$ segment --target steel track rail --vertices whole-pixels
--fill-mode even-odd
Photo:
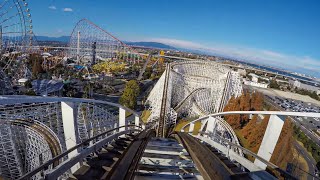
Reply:
[[[291,179],[296,180],[298,179],[289,173],[283,170],[276,165],[264,159],[253,152],[243,147],[242,146],[229,141],[229,140],[216,136],[214,137],[216,138],[222,142],[223,142],[230,146],[230,147],[234,147],[240,149],[243,153],[251,156],[259,160],[264,163],[269,167],[277,171],[284,177],[287,179]],[[209,133],[201,132],[202,135],[206,135],[210,136],[210,134]],[[200,138],[196,137],[194,138],[196,138],[205,142],[206,142],[205,139]]]
[[[210,149],[200,142],[200,140],[186,133],[178,132],[176,136],[175,136],[178,141],[186,148],[199,170],[204,179],[231,179],[239,177],[243,179],[252,179],[249,174],[245,172],[241,173],[235,173],[230,170],[228,166],[219,159]],[[275,170],[279,172],[284,178],[289,179],[296,180],[296,178],[290,174],[271,163],[265,160],[254,153],[244,148],[225,139],[217,137],[218,139],[231,146],[241,149],[241,150],[267,164],[270,168]],[[207,133],[202,133],[205,134]]]

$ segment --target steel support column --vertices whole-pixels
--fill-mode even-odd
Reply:
[[[77,114],[76,104],[69,102],[61,102],[61,107],[63,126],[64,134],[65,138],[66,146],[67,149],[71,149],[72,147],[76,146],[77,142],[77,137],[76,133],[77,125],[76,112]],[[80,164],[78,163],[71,168],[72,173],[73,172],[80,168]],[[72,151],[74,152],[69,153],[68,158],[71,158],[77,155],[79,153],[76,151]]]
[[[271,115],[262,141],[259,149],[257,155],[261,157],[267,161],[269,161],[272,155],[279,138],[285,120],[285,116]],[[266,169],[267,165],[260,161],[261,160],[256,159],[254,162],[254,164],[264,170]]]
[[[139,126],[140,122],[140,120],[139,116],[135,116],[135,125],[138,126]]]
[[[212,117],[209,117],[207,121],[206,133],[214,133],[214,128],[216,123],[216,119]]]
[[[194,129],[194,125],[196,125],[194,123],[190,123],[189,129],[189,133],[193,133]]]
[[[125,126],[127,125],[126,120],[126,113],[125,109],[124,109],[120,107],[119,108],[119,127],[121,126]],[[126,128],[124,127],[119,129],[120,132],[126,130]]]

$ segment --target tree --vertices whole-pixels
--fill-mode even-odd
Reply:
[[[296,93],[303,95],[307,95],[314,99],[319,100],[320,100],[320,98],[315,91],[310,91],[302,89],[295,88]]]
[[[134,74],[136,77],[138,75],[140,71],[140,67],[138,65],[134,64],[130,66],[129,67],[127,70],[128,73],[130,74]]]
[[[143,75],[144,79],[149,79],[152,73],[152,67],[146,67],[145,71]]]
[[[72,87],[70,83],[66,83],[63,88],[63,96],[68,97],[77,97],[77,90],[73,87]]]
[[[293,158],[293,148],[294,150],[293,143],[294,139],[293,138],[293,130],[294,130],[291,122],[288,118],[284,123],[282,130],[277,143],[270,161],[278,166],[283,169],[286,168],[287,162],[292,162]]]
[[[271,80],[270,83],[270,88],[279,89],[280,89],[280,87],[278,83],[277,84],[276,80]]]
[[[129,108],[134,109],[136,106],[137,102],[137,98],[140,92],[140,88],[136,80],[131,80],[127,82],[123,93],[119,100],[119,103],[124,106]]]
[[[269,81],[265,79],[259,77],[258,80],[259,83],[269,83]]]
[[[314,99],[319,100],[319,97],[315,91],[312,92],[312,94],[311,92],[309,96]]]
[[[91,86],[92,85],[89,84],[85,85],[83,92],[82,98],[90,98],[91,96]]]
[[[262,141],[265,131],[269,121],[270,116],[265,116],[263,120],[258,124],[256,124],[255,128],[251,131],[253,132],[249,134],[251,135],[248,135],[247,141],[249,145],[249,150],[250,148],[253,152],[257,153]]]
[[[25,95],[32,96],[36,96],[36,94],[33,90],[29,90],[25,92]]]
[[[264,98],[262,93],[256,92],[252,94],[251,101],[251,110],[257,111],[261,111],[263,107]]]
[[[99,63],[94,65],[92,68],[95,72],[102,73],[102,72],[111,73],[123,72],[125,69],[125,64],[123,63],[112,62],[104,61],[106,62]]]
[[[317,162],[316,166],[319,170],[320,168],[320,160],[319,162]]]
[[[225,117],[226,121],[228,122],[233,129],[240,129],[241,127],[240,119],[240,115],[228,115],[226,116]],[[227,105],[225,106],[224,111],[239,111],[240,109],[239,102],[239,98],[236,98],[232,96]]]
[[[32,88],[32,84],[30,80],[29,80],[25,82],[24,85],[26,88]]]
[[[253,117],[249,122],[241,131],[244,138],[248,139],[248,136],[251,135],[251,134],[256,126],[257,126],[257,115],[254,115]]]
[[[239,101],[240,111],[249,111],[251,106],[250,104],[251,100],[250,93],[248,92],[244,92],[244,93],[241,97],[240,95]],[[242,128],[249,120],[249,116],[247,115],[240,115],[240,124]]]

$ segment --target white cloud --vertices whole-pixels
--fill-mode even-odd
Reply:
[[[57,29],[57,33],[62,34],[64,31],[61,29]]]
[[[204,46],[200,44],[189,41],[173,39],[159,38],[152,38],[154,39],[150,39],[150,41],[155,41],[160,43],[164,43],[175,47],[182,48],[196,49],[200,49],[204,48]]]
[[[310,57],[306,56],[301,56],[303,57],[298,56],[283,54],[278,52],[262,49],[249,48],[245,47],[240,47],[220,45],[206,46],[199,43],[189,41],[173,39],[159,38],[152,38],[148,41],[153,41],[162,43],[170,45],[179,48],[183,48],[203,51],[209,53],[214,54],[231,57],[258,63],[260,64],[269,65],[276,67],[279,67],[283,69],[293,70],[295,71],[313,75],[320,77],[320,72],[319,74],[320,66],[320,59],[314,59]]]
[[[74,10],[71,8],[63,8],[63,11],[66,12],[72,12]]]
[[[47,7],[52,10],[56,10],[57,9],[56,6],[52,6],[54,5]]]

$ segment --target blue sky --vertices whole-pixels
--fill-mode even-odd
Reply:
[[[83,18],[87,18],[93,22],[122,40],[141,41],[157,41],[178,47],[196,49],[231,56],[284,68],[320,77],[320,1],[316,0],[264,0],[231,0],[227,1],[201,0],[166,0],[160,1],[148,0],[43,0],[33,0],[29,2],[34,26],[34,32],[38,35],[56,36],[69,35],[77,21]]]

